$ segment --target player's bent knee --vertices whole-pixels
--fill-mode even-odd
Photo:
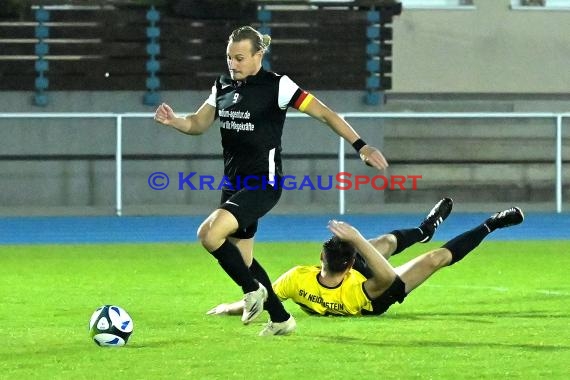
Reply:
[[[398,241],[395,235],[391,234],[386,234],[388,235],[384,235],[380,238],[383,239],[385,241],[388,246],[389,251],[395,251],[397,248]]]
[[[204,248],[211,252],[216,249],[222,244],[225,237],[218,234],[211,228],[210,224],[205,222],[201,224],[197,231],[197,237],[200,242]]]
[[[201,242],[203,242],[207,235],[209,230],[209,226],[205,223],[207,222],[203,222],[198,228],[196,232],[197,239]]]

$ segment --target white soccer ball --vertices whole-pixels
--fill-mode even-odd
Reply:
[[[89,324],[89,329],[90,335],[96,344],[100,346],[119,347],[125,345],[133,331],[133,323],[132,319],[126,311],[119,306],[111,305],[105,305],[98,308],[91,316]]]

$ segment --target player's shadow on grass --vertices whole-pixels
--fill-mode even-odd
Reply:
[[[491,323],[495,322],[486,318],[509,318],[532,319],[561,319],[570,318],[570,314],[554,313],[549,310],[519,311],[519,312],[510,310],[500,311],[473,311],[457,312],[453,311],[447,312],[431,312],[393,313],[383,318],[399,320],[403,319],[408,320],[443,319],[447,320],[452,319],[459,319],[463,321],[467,321],[477,323]]]
[[[554,352],[561,351],[570,351],[570,346],[566,345],[551,345],[523,344],[500,342],[470,342],[422,340],[406,341],[373,341],[368,339],[346,336],[312,335],[309,334],[301,338],[311,339],[309,340],[326,342],[345,345],[350,344],[357,346],[361,346],[366,345],[376,347],[405,347],[416,348],[420,347],[443,348],[455,348],[459,349],[464,348],[507,348],[528,350],[535,351],[550,351]]]

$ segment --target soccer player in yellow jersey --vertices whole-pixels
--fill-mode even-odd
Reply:
[[[281,300],[291,299],[305,311],[312,314],[327,315],[380,315],[396,302],[402,303],[407,295],[426,280],[439,269],[454,264],[479,245],[486,236],[496,229],[520,224],[525,216],[517,206],[495,214],[476,227],[452,239],[439,248],[428,252],[398,267],[392,267],[387,260],[392,255],[399,253],[416,242],[426,242],[430,240],[438,226],[451,212],[453,201],[449,198],[443,198],[432,210],[418,228],[397,230],[367,241],[357,229],[345,222],[333,220],[329,223],[328,227],[334,236],[323,244],[321,255],[321,266],[296,266],[279,277],[273,285],[274,291]],[[211,315],[240,314],[243,308],[243,300],[230,304],[221,304],[209,311]]]

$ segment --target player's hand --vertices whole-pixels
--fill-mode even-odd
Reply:
[[[229,313],[229,305],[224,303],[225,304],[222,304],[218,305],[210,310],[205,314],[209,315],[228,315]]]
[[[155,112],[154,120],[162,124],[167,125],[169,126],[173,124],[173,123],[176,118],[176,116],[173,110],[170,106],[165,103],[162,103],[157,109]]]
[[[375,168],[379,170],[382,170],[388,167],[388,162],[380,151],[376,148],[372,146],[366,145],[360,149],[360,157],[363,162],[367,165]]]
[[[364,239],[360,233],[356,228],[345,222],[335,220],[331,220],[328,224],[328,229],[336,236],[342,240],[352,243],[356,242],[360,239]]]

